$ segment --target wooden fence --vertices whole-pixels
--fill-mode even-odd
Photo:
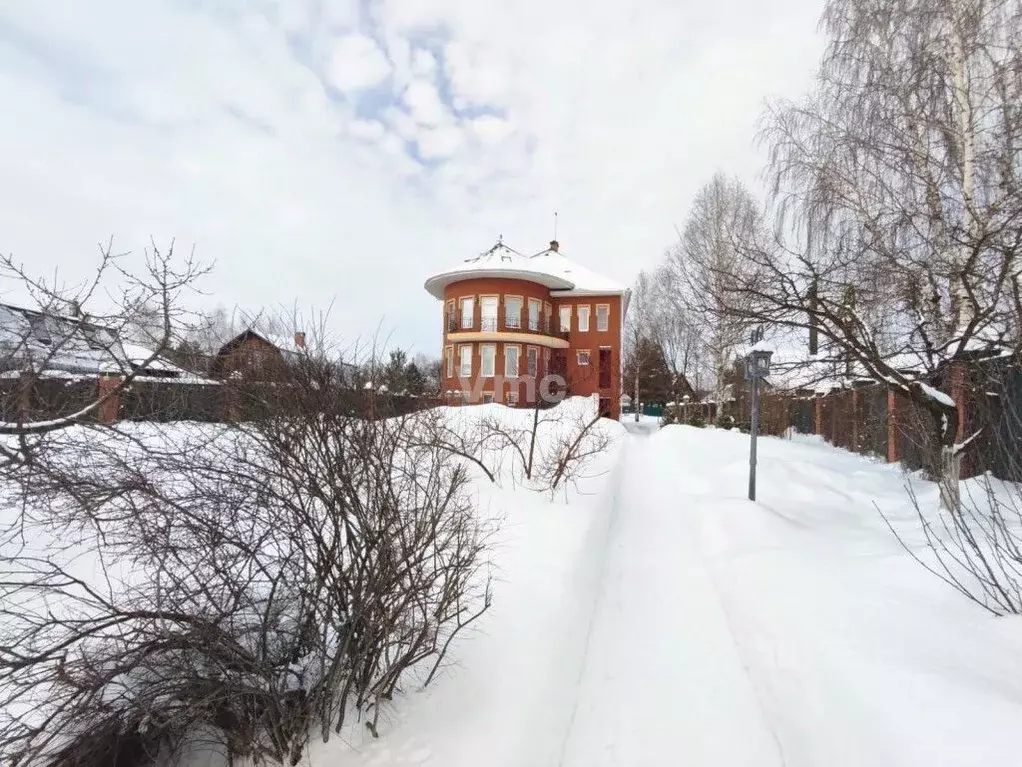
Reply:
[[[135,379],[121,392],[83,418],[88,422],[143,421],[167,422],[178,421],[223,422],[253,419],[284,411],[295,403],[286,391],[269,384],[238,387],[224,383],[184,383],[167,380]],[[27,378],[9,377],[0,380],[0,418],[7,422],[28,422],[56,419],[76,413],[95,401],[106,389],[117,386],[118,378]],[[439,398],[379,394],[375,392],[339,388],[320,404],[373,418],[396,417],[443,404]]]
[[[883,384],[873,384],[816,395],[767,394],[763,397],[761,427],[764,433],[780,436],[790,428],[800,433],[819,435],[835,446],[901,463],[910,470],[922,469],[932,473],[939,455],[936,424],[932,414],[908,398],[896,393]],[[958,363],[944,371],[931,383],[955,399],[959,412],[955,439],[960,442],[974,435],[963,455],[963,478],[989,471],[1002,479],[1022,482],[1022,371],[1012,360],[996,359],[967,365]]]

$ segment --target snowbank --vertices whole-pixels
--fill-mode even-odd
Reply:
[[[594,461],[578,484],[554,498],[505,481],[501,488],[480,478],[476,483],[480,507],[502,520],[494,557],[497,575],[492,606],[475,631],[462,637],[451,651],[458,661],[423,691],[409,691],[387,711],[378,741],[356,723],[336,742],[311,744],[309,754],[311,766],[433,764],[448,767],[558,765],[574,709],[590,623],[601,586],[601,565],[619,482],[620,454],[625,442],[621,425],[604,419],[599,426],[614,438],[611,449]],[[450,409],[450,416],[465,429],[495,415],[510,425],[528,426],[533,412],[494,404]],[[590,399],[574,398],[561,404],[565,416],[593,413]],[[544,430],[544,443],[554,436],[555,429]]]
[[[887,464],[871,462],[824,444],[765,439],[759,442],[758,504],[743,499],[749,438],[727,432],[668,427],[652,438],[666,465],[684,455],[686,472],[663,475],[693,521],[699,545],[727,616],[737,646],[787,766],[936,765],[1017,765],[1017,723],[1022,717],[1022,623],[1019,618],[994,618],[946,586],[910,559],[884,524],[877,507],[908,537],[920,525],[904,488],[910,478],[922,505],[936,509],[938,489]]]

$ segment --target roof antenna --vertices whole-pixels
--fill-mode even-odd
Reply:
[[[554,252],[558,252],[559,244],[557,239],[558,223],[558,212],[554,210],[554,231],[553,238],[550,242],[549,249]]]

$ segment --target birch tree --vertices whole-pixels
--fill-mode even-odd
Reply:
[[[743,341],[749,322],[743,315],[728,310],[727,292],[735,282],[750,275],[752,263],[743,257],[740,244],[758,238],[763,225],[759,205],[741,181],[718,173],[698,192],[678,243],[670,253],[665,266],[665,275],[676,316],[685,317],[698,337],[708,359],[715,401],[722,402],[726,376],[734,364],[736,347]]]
[[[1022,203],[1020,148],[1022,135],[1022,5],[1015,0],[829,0],[822,27],[830,39],[813,92],[802,101],[774,103],[765,117],[763,135],[771,151],[769,173],[777,214],[778,239],[752,238],[741,249],[755,271],[727,290],[728,311],[746,320],[806,328],[813,326],[864,373],[881,380],[924,407],[932,415],[946,507],[956,507],[958,468],[963,442],[956,442],[958,404],[931,386],[937,373],[951,363],[1017,344]]]

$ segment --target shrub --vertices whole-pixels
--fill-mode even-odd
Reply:
[[[687,422],[688,425],[699,428],[704,428],[706,425],[705,415],[700,407],[692,407],[690,410]]]
[[[728,430],[735,427],[735,420],[733,416],[726,413],[722,413],[716,418],[715,425],[718,428]]]
[[[186,739],[202,735],[229,756],[265,763],[298,764],[312,734],[326,738],[356,712],[375,735],[381,704],[399,690],[415,666],[428,684],[457,633],[485,611],[491,602],[486,566],[487,529],[477,519],[463,464],[444,447],[420,438],[433,412],[386,419],[365,418],[341,405],[326,367],[301,371],[286,386],[239,389],[234,396],[261,400],[260,416],[229,426],[124,426],[115,430],[71,429],[37,443],[30,462],[8,466],[7,477],[21,486],[27,504],[0,536],[0,566],[21,576],[0,590],[0,760],[5,764],[141,765]],[[78,562],[85,551],[102,551],[103,567],[87,577]],[[34,546],[4,547],[24,533]],[[112,757],[127,742],[138,754]]]

